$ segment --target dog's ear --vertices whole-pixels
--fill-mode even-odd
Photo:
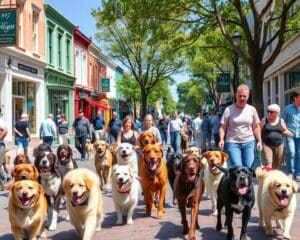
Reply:
[[[72,159],[73,159],[73,153],[72,148],[68,145],[69,154],[69,158]]]
[[[256,174],[254,170],[251,168],[249,168],[249,170],[252,175],[252,177],[256,178]]]
[[[91,188],[92,188],[94,183],[92,179],[87,175],[85,175],[84,178],[84,180],[88,189],[91,190]]]
[[[14,178],[16,174],[16,167],[14,167],[11,171],[11,176]]]
[[[292,187],[293,193],[297,193],[298,189],[298,183],[297,185],[296,181],[292,181]]]
[[[37,181],[39,177],[39,173],[37,168],[33,165],[32,164],[32,168],[34,175],[34,177]]]
[[[106,142],[105,146],[108,148],[110,145]]]
[[[224,161],[228,159],[229,157],[230,156],[226,153],[222,151],[221,150],[221,154]]]

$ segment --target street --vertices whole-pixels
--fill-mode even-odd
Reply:
[[[119,226],[115,225],[116,217],[110,191],[103,191],[103,202],[105,215],[101,231],[96,233],[94,239],[109,239],[113,240],[122,239],[186,239],[186,236],[181,235],[182,229],[180,215],[177,206],[173,207],[171,204],[171,189],[168,187],[165,209],[165,214],[164,218],[159,220],[155,218],[156,213],[153,212],[152,217],[144,217],[145,210],[141,195],[139,203],[134,213],[133,225],[123,225]],[[226,239],[227,229],[223,229],[220,233],[215,230],[216,221],[216,217],[210,215],[210,200],[203,196],[200,206],[199,218],[200,230],[196,230],[197,239]],[[65,220],[66,211],[63,205],[58,215],[58,226],[56,231],[47,231],[47,239],[67,240],[71,240],[79,239],[70,223]],[[8,192],[0,192],[0,217],[1,221],[0,228],[0,240],[9,240],[13,239],[8,218],[7,206],[8,202]],[[255,204],[248,227],[248,235],[249,239],[262,239],[266,237],[262,228],[258,227],[258,212],[257,207]],[[300,239],[300,229],[297,227],[300,223],[300,210],[298,204],[291,232],[292,239]],[[241,224],[241,215],[235,215],[233,223],[236,240],[239,237]],[[86,167],[94,170],[93,159],[86,161],[78,161],[79,167]],[[281,230],[275,230],[279,235],[273,238],[266,239],[281,239]],[[299,201],[299,190],[296,197]],[[12,149],[11,154],[15,154]],[[257,188],[257,182],[254,187]],[[224,215],[222,219],[224,220]]]

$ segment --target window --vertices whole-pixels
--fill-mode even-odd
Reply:
[[[35,12],[33,12],[32,17],[32,23],[33,39],[33,52],[38,53],[38,24],[39,14]]]
[[[24,42],[23,41],[23,27],[22,29],[23,23],[23,11],[24,5],[21,3],[17,3],[18,19],[18,41],[19,47],[23,47]]]
[[[270,105],[271,103],[271,81],[268,81],[267,84],[267,104]]]
[[[48,28],[48,60],[49,64],[53,64],[53,38],[52,40],[53,36],[53,30],[50,28]]]
[[[66,41],[66,68],[67,72],[70,72],[71,68],[70,70],[71,63],[70,60],[71,62],[70,53],[70,41],[68,38]]]
[[[275,81],[275,103],[279,104],[279,80],[277,76],[274,81]]]
[[[62,34],[60,33],[58,33],[58,40],[57,38],[58,44],[57,42],[58,50],[58,67],[60,67],[61,69],[62,65]]]

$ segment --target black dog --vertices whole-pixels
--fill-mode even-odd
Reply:
[[[174,187],[174,181],[176,177],[176,174],[179,174],[179,168],[183,155],[179,153],[171,153],[171,149],[169,146],[168,148],[166,157],[167,163],[166,163],[168,171],[168,177],[171,188],[173,192],[173,205],[176,205],[176,201]]]
[[[218,193],[217,208],[218,213],[217,218],[217,224],[216,229],[221,231],[222,227],[221,218],[221,212],[224,205],[225,209],[226,220],[225,224],[227,224],[228,230],[227,236],[227,240],[233,240],[234,236],[232,224],[233,216],[234,212],[238,214],[242,213],[242,225],[240,239],[242,240],[246,240],[247,236],[246,231],[249,220],[251,216],[251,212],[255,201],[255,195],[253,186],[252,182],[252,178],[255,177],[255,173],[251,168],[241,166],[237,166],[230,169],[229,172],[224,175],[219,185],[217,193]]]
[[[68,172],[71,170],[78,168],[78,167],[77,163],[73,160],[73,156],[72,149],[69,145],[65,144],[62,144],[57,148],[57,152],[58,166],[61,171],[63,176],[65,176],[67,172]]]

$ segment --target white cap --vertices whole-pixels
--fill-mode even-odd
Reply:
[[[22,113],[21,116],[21,118],[28,118],[28,115],[26,113]]]
[[[271,111],[275,112],[280,113],[280,109],[279,105],[275,104],[272,104],[267,107],[267,111]]]

